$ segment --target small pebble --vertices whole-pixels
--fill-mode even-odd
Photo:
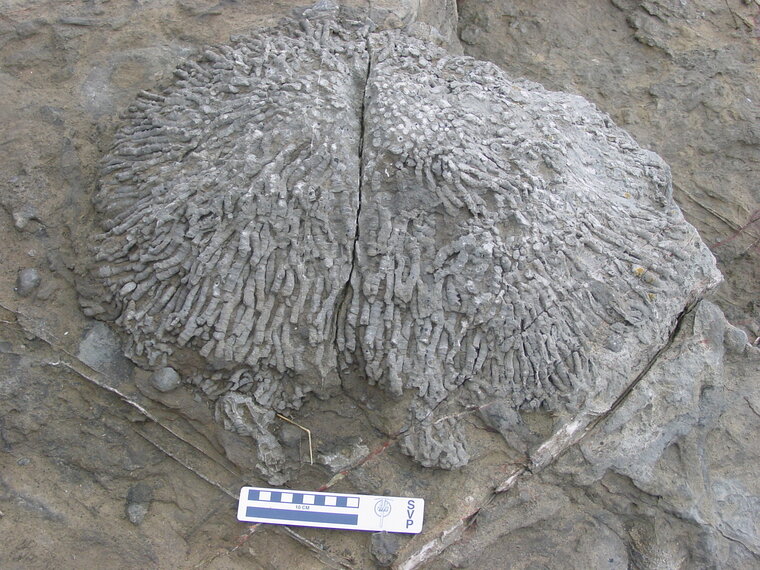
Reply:
[[[34,290],[39,287],[42,278],[36,268],[26,268],[19,271],[17,278],[16,286],[15,290],[19,296],[24,297],[31,295]]]
[[[23,231],[33,228],[34,224],[30,225],[30,221],[36,220],[37,216],[35,210],[27,205],[18,210],[14,211],[12,215],[15,227],[19,230]]]
[[[736,353],[742,353],[745,349],[749,341],[747,333],[741,329],[733,326],[728,326],[724,334],[724,345],[729,352]]]
[[[148,510],[148,505],[140,503],[134,503],[132,504],[128,504],[126,508],[127,517],[133,524],[137,525],[141,524],[147,514]]]
[[[377,532],[372,534],[370,551],[380,567],[388,567],[394,562],[398,554],[400,547],[399,537],[395,534],[384,532]]]
[[[149,509],[153,497],[153,491],[151,487],[144,483],[137,483],[128,489],[126,500],[126,513],[127,517],[133,524],[137,525],[141,524]]]
[[[168,392],[177,388],[181,383],[181,377],[172,367],[164,367],[154,372],[151,378],[151,383],[155,389],[161,392]]]

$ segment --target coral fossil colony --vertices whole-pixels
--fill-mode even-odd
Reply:
[[[313,14],[209,50],[177,67],[174,82],[158,92],[142,92],[128,111],[104,164],[95,203],[99,225],[93,271],[102,295],[82,300],[89,314],[114,320],[130,337],[129,356],[149,367],[174,366],[216,402],[218,417],[227,427],[257,439],[261,470],[275,481],[285,459],[268,426],[275,412],[297,408],[310,391],[327,398],[349,377],[380,387],[393,399],[406,400],[409,416],[401,448],[424,465],[453,468],[469,461],[462,426],[440,414],[492,402],[509,414],[524,408],[579,410],[596,399],[616,396],[666,341],[680,312],[719,280],[712,256],[670,198],[670,171],[657,154],[644,150],[586,100],[512,79],[491,64],[456,56],[398,30],[374,31],[368,20],[350,12]]]

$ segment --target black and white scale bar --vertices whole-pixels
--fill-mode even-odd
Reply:
[[[424,510],[424,499],[417,498],[340,494],[278,489],[243,487],[240,492],[238,511],[238,520],[246,522],[370,531],[382,531],[418,534],[422,529]]]

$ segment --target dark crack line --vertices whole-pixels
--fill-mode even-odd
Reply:
[[[341,293],[335,316],[334,331],[334,345],[336,354],[337,361],[341,352],[338,338],[341,330],[340,323],[345,320],[346,307],[350,301],[352,289],[351,283],[357,262],[357,250],[358,246],[364,177],[364,149],[367,130],[366,125],[366,116],[369,80],[372,69],[371,33],[368,29],[365,41],[367,56],[367,65],[364,79],[359,121],[360,127],[358,153],[358,199],[351,256],[351,265],[348,277]],[[344,384],[341,369],[340,362],[336,362],[337,373],[342,385]]]
[[[591,421],[584,431],[583,435],[577,443],[578,443],[590,433],[602,422],[610,416],[621,406],[636,387],[647,375],[656,363],[660,361],[661,356],[669,350],[678,336],[683,326],[685,319],[689,315],[702,299],[701,298],[696,301],[687,305],[676,318],[676,323],[665,344],[661,347],[647,363],[643,369],[618,397],[613,403],[608,410]]]
[[[368,32],[366,39],[367,61],[367,65],[365,79],[363,87],[362,102],[360,112],[360,131],[358,155],[359,166],[358,179],[358,201],[355,222],[355,230],[352,251],[352,257],[351,268],[344,293],[348,292],[353,274],[356,266],[362,204],[364,177],[364,149],[367,132],[366,124],[367,120],[366,112],[367,110],[368,86],[372,69],[372,55],[370,38],[372,33]],[[348,295],[346,294],[343,301],[347,301]]]

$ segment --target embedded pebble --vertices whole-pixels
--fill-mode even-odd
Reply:
[[[738,327],[731,326],[727,326],[724,336],[724,345],[729,352],[736,353],[740,353],[744,352],[749,342],[747,333]]]
[[[389,567],[396,559],[401,546],[399,536],[396,534],[385,532],[374,532],[371,537],[370,552],[380,567]]]
[[[33,229],[34,224],[30,225],[30,222],[38,220],[36,210],[31,206],[26,205],[18,209],[13,211],[12,215],[14,222],[14,226],[19,230],[23,231]]]
[[[170,367],[163,367],[152,374],[151,379],[151,385],[157,390],[161,392],[169,392],[175,389],[181,385],[182,381],[181,377],[175,369]]]
[[[153,491],[151,487],[144,483],[138,483],[129,488],[126,499],[126,505],[125,509],[128,520],[135,525],[140,525],[143,521],[149,510],[153,497]]]
[[[22,297],[28,297],[40,286],[42,278],[38,270],[34,268],[26,268],[19,271],[17,278],[15,292]]]

